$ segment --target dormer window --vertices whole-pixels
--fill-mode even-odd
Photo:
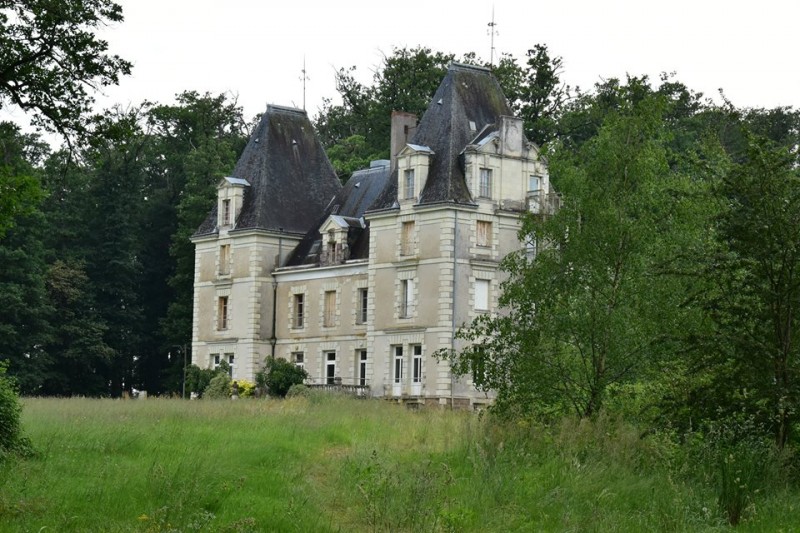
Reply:
[[[230,217],[231,219],[231,203],[230,199],[224,199],[222,202],[222,210],[221,225],[225,226],[231,224]]]
[[[221,229],[229,229],[234,225],[243,205],[244,193],[244,189],[250,185],[246,180],[232,177],[224,177],[218,185],[218,227]]]
[[[414,169],[407,169],[404,173],[404,199],[412,199],[416,196],[415,193],[415,173]]]
[[[482,198],[492,198],[492,170],[487,168],[481,168],[479,176],[479,196]]]
[[[541,178],[536,175],[529,175],[528,192],[539,192],[541,185]]]
[[[336,262],[338,258],[337,257],[337,248],[336,233],[334,229],[329,229],[328,234],[327,247],[329,262]]]

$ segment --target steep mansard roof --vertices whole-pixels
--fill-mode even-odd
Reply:
[[[463,203],[474,203],[466,185],[463,167],[459,160],[459,155],[481,130],[490,125],[496,129],[502,115],[511,116],[512,112],[497,81],[488,69],[469,65],[451,64],[445,77],[434,96],[409,144],[429,147],[434,153],[425,186],[419,197],[419,204],[446,202]],[[386,188],[370,209],[376,210],[392,208],[397,200],[397,172],[395,171]]]
[[[319,230],[331,215],[336,215],[349,225],[348,234],[349,259],[367,259],[369,244],[369,227],[354,223],[360,220],[369,206],[373,204],[380,193],[386,188],[390,174],[388,161],[377,161],[369,168],[354,172],[344,187],[316,221],[314,225],[294,251],[287,261],[285,266],[295,266],[303,264],[314,264],[318,262],[321,248],[321,237]]]
[[[245,191],[243,206],[235,224],[235,230],[250,229],[282,230],[291,233],[306,233],[315,221],[319,213],[323,212],[342,188],[304,110],[270,105],[251,137],[233,172],[232,177],[246,180],[250,185]],[[197,231],[198,235],[216,232],[217,215],[215,207]]]

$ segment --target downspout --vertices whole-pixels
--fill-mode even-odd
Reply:
[[[454,227],[453,250],[453,288],[452,303],[451,328],[451,350],[454,355],[455,352],[456,311],[457,285],[457,281],[458,277],[456,272],[457,262],[457,246],[458,224],[458,210],[456,206],[454,210]],[[453,368],[452,359],[450,365],[450,406],[452,411],[454,408],[454,386],[455,382]]]
[[[277,260],[272,273],[273,280],[272,283],[273,290],[272,321],[272,333],[270,341],[271,343],[271,359],[275,360],[275,353],[277,340],[276,329],[277,303],[277,289],[278,283],[275,271],[282,265],[282,239],[283,229],[281,226],[279,237],[279,247]]]

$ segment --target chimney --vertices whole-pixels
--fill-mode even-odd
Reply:
[[[416,115],[407,112],[393,111],[391,117],[391,128],[390,151],[391,170],[396,169],[396,163],[397,155],[405,146],[411,138],[416,130],[417,124],[417,119]]]

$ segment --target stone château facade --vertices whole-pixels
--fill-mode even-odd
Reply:
[[[460,348],[453,332],[478,315],[496,310],[500,279],[499,260],[521,247],[517,235],[521,212],[547,213],[554,205],[546,164],[540,157],[538,147],[525,139],[521,120],[513,116],[496,80],[485,68],[453,64],[418,124],[413,114],[395,113],[392,118],[391,161],[375,161],[370,168],[356,172],[342,188],[304,111],[270,105],[230,177],[220,180],[217,204],[192,239],[196,247],[192,362],[204,368],[229,361],[234,378],[252,380],[268,357],[282,357],[306,368],[310,383],[352,385],[367,394],[416,402],[467,406],[492,401],[472,387],[468,379],[454,379],[447,361],[438,361],[431,355],[440,348]]]

